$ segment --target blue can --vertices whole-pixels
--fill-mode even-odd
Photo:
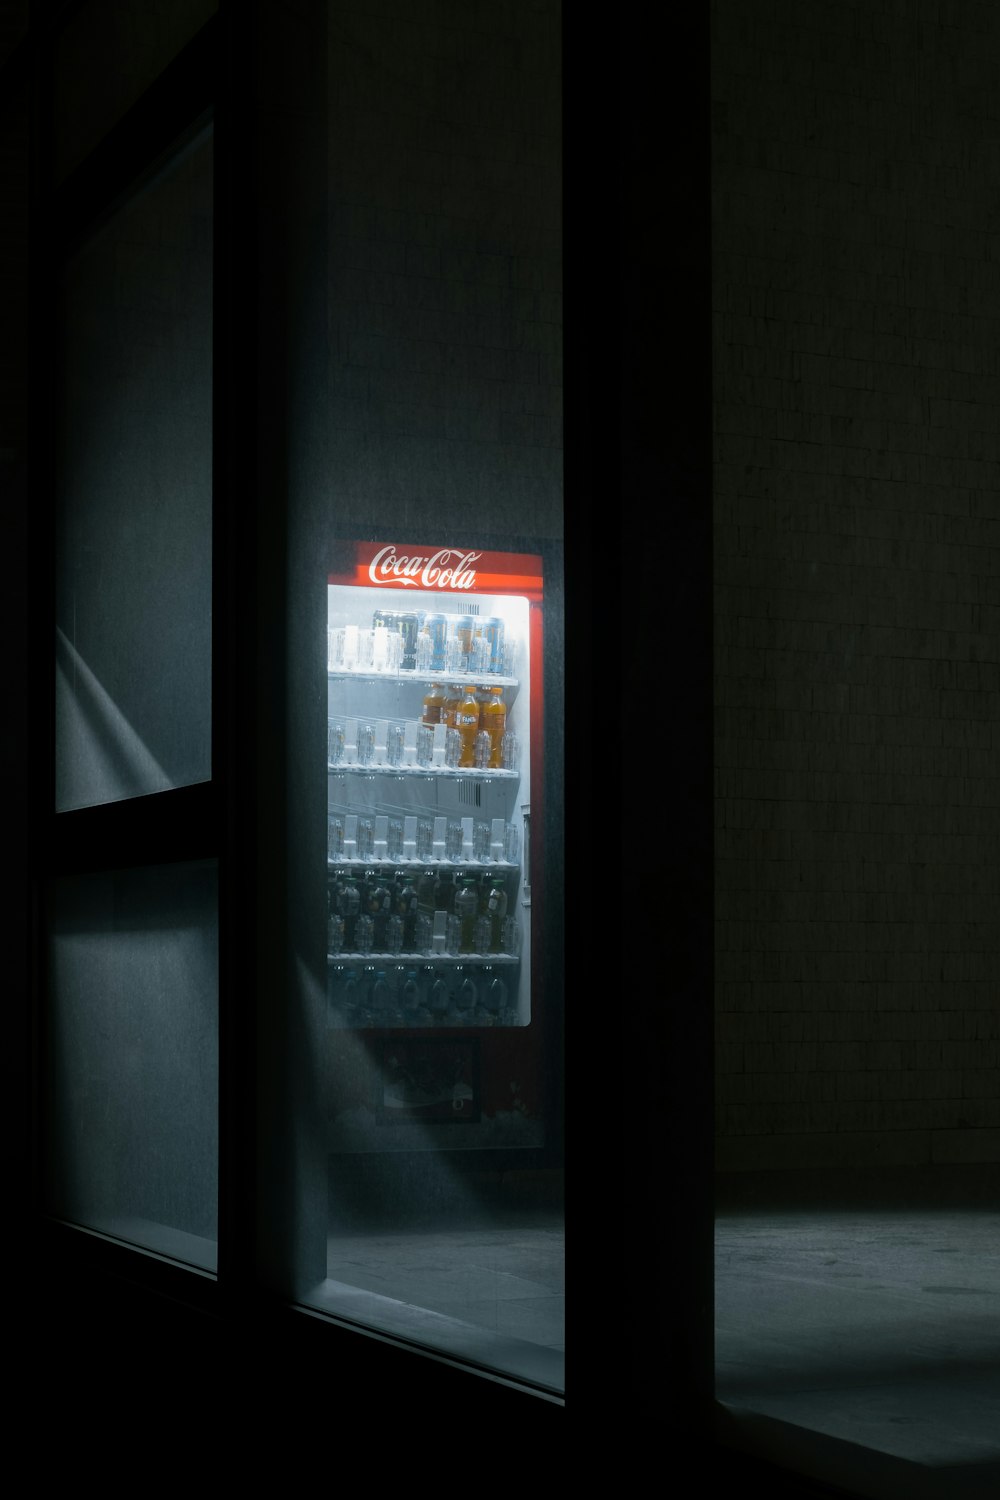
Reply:
[[[490,673],[501,673],[503,669],[504,651],[504,624],[501,618],[493,616],[484,618],[481,627],[483,635],[489,646],[489,655],[486,670]]]
[[[448,630],[448,617],[442,613],[428,613],[423,622],[423,628],[427,630],[430,635],[432,644],[431,671],[443,671],[445,666],[446,646]]]

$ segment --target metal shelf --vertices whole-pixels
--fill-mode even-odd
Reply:
[[[451,685],[485,687],[497,686],[519,688],[518,677],[489,673],[475,674],[463,672],[427,672],[404,668],[379,671],[366,667],[353,669],[339,668],[328,668],[328,679],[369,683],[373,685],[389,682]]]
[[[437,870],[463,870],[513,872],[521,870],[517,862],[468,859],[395,859],[373,856],[327,860],[327,875],[342,869],[369,868],[419,870],[431,868]]]
[[[485,782],[494,779],[508,781],[519,779],[519,771],[496,768],[425,766],[411,764],[393,765],[381,762],[365,764],[354,762],[327,763],[328,774],[350,774],[411,777],[422,776],[437,779],[477,779]]]
[[[399,967],[415,968],[419,967],[464,966],[480,968],[496,966],[512,967],[520,962],[520,956],[503,953],[433,953],[405,951],[401,953],[376,951],[365,953],[353,951],[327,955],[328,966],[360,964],[376,968]]]

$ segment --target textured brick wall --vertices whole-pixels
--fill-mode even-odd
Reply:
[[[387,0],[351,0],[330,15],[330,462],[339,510],[387,534],[405,530],[417,541],[468,530],[562,535],[560,4],[471,0],[429,10]]]
[[[984,4],[713,0],[713,70],[717,1037],[718,1162],[723,1168],[1000,1158],[1000,108],[1000,7]]]

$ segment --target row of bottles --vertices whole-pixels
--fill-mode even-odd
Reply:
[[[503,762],[503,747],[507,715],[502,686],[468,684],[465,688],[432,683],[423,699],[421,723],[426,726],[444,725],[446,729],[457,729],[460,745],[457,764],[461,767],[501,768]]]
[[[339,964],[330,970],[328,994],[330,1024],[347,1028],[414,1028],[432,1026],[508,1026],[517,1024],[516,1013],[511,1007],[509,986],[503,975],[488,968],[477,972],[459,967],[449,971],[428,967],[390,970]]]
[[[403,871],[372,868],[358,876],[345,871],[329,881],[327,891],[327,953],[345,952],[432,951],[436,932],[442,939],[440,951],[478,953],[510,951],[511,938],[506,877],[498,872],[470,873],[431,868],[422,869],[415,875]]]
[[[328,628],[328,670],[398,671],[507,674],[513,662],[513,648],[505,639],[505,624],[498,616],[451,615],[418,611],[400,611],[380,607],[374,611],[371,630],[357,624]]]

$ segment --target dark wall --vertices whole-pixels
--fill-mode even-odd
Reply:
[[[723,1169],[983,1162],[1000,1157],[1000,1017],[995,1004],[1000,941],[1000,802],[996,755],[1000,741],[1000,126],[995,85],[1000,13],[982,6],[755,4],[749,0],[716,0],[712,7],[717,1001],[717,1161]]]

